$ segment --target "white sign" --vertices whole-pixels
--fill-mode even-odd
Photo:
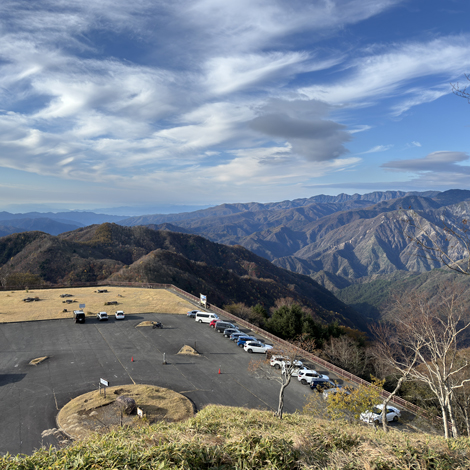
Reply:
[[[84,304],[79,304],[79,308],[82,309],[84,309],[86,305]]]
[[[137,407],[137,415],[141,418],[143,418],[143,410],[141,408]]]
[[[100,378],[100,383],[105,386],[109,386],[109,382],[102,378]]]

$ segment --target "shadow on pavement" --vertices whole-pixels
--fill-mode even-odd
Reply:
[[[23,373],[24,374],[0,374],[0,386],[6,385],[11,383],[15,383],[20,381],[27,375]]]

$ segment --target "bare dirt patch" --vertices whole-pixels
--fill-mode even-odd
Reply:
[[[190,346],[186,345],[184,345],[177,354],[184,355],[189,355],[198,356],[200,355],[195,349]]]
[[[117,426],[121,426],[121,411],[114,403],[118,396],[124,395],[133,398],[139,408],[143,410],[145,417],[143,421],[135,413],[128,415],[122,414],[122,426],[138,427],[145,423],[151,424],[161,420],[172,422],[182,421],[193,416],[194,412],[193,406],[189,399],[178,393],[171,390],[149,385],[124,385],[107,388],[106,396],[98,391],[93,391],[80,396],[72,400],[61,409],[57,418],[57,422],[60,428],[75,439],[82,439],[94,432],[107,432]]]
[[[106,287],[107,292],[97,293],[97,287],[70,288],[58,289],[41,289],[21,291],[0,292],[0,323],[68,318],[72,318],[73,310],[79,309],[79,304],[86,304],[84,311],[88,317],[94,316],[101,311],[107,311],[110,316],[117,310],[123,310],[127,314],[158,313],[184,314],[189,310],[194,309],[194,305],[166,289],[155,289],[120,287]],[[63,294],[70,294],[74,302],[70,304],[63,303],[64,299]],[[39,297],[40,301],[34,302],[24,302],[23,299],[28,297]],[[117,305],[105,306],[105,302],[118,301]]]

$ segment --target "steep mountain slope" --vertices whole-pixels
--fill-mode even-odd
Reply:
[[[90,281],[107,279],[149,282],[172,283],[196,295],[203,291],[208,296],[209,301],[220,305],[233,302],[244,302],[250,305],[261,303],[268,307],[272,306],[277,298],[291,297],[312,310],[317,319],[329,322],[336,319],[346,325],[366,330],[366,323],[362,316],[335,298],[333,294],[308,277],[278,268],[267,260],[259,257],[240,246],[231,247],[214,243],[198,236],[140,227],[127,228],[112,224],[103,224],[83,228],[54,237],[40,232],[32,232],[11,235],[0,239],[0,279],[4,285],[8,275],[17,272],[27,272],[40,275],[42,279],[51,282]]]
[[[442,220],[449,220],[449,224],[456,223],[452,218],[467,217],[470,213],[469,205],[470,191],[453,190],[445,192],[407,193],[391,191],[360,196],[354,195],[324,196],[300,200],[266,204],[225,205],[200,212],[196,217],[192,214],[178,221],[178,225],[191,232],[198,233],[218,242],[228,244],[239,244],[279,266],[312,277],[330,288],[348,285],[354,281],[372,276],[385,276],[396,271],[423,272],[443,266],[439,261],[426,259],[416,245],[411,244],[406,232],[409,228],[405,220],[406,212],[411,210],[425,226],[429,227],[433,224],[442,228]],[[428,234],[443,246],[451,249],[455,255],[462,254],[462,246],[448,240],[442,230],[434,228]]]
[[[93,281],[106,279],[110,274],[118,270],[123,266],[122,262],[107,258],[103,253],[93,247],[82,244],[72,243],[41,232],[25,232],[0,238],[0,281],[4,286],[9,275],[15,273],[26,273],[37,274],[45,281],[54,283],[81,282]]]
[[[380,319],[387,315],[387,311],[395,294],[402,295],[409,291],[415,290],[431,294],[438,292],[440,286],[451,284],[459,293],[459,302],[468,311],[470,307],[470,276],[464,276],[446,268],[442,268],[419,274],[400,271],[378,279],[367,282],[353,284],[345,288],[335,290],[335,295],[344,302],[353,307],[372,320]]]
[[[317,276],[318,271],[327,271],[346,280],[350,280],[388,275],[396,271],[423,272],[444,266],[439,260],[430,258],[427,254],[408,238],[408,234],[413,232],[406,221],[406,212],[400,210],[381,213],[375,217],[354,219],[345,225],[325,224],[320,233],[316,232],[314,236],[309,232],[310,239],[315,238],[319,241],[305,246],[291,256],[280,258],[273,261],[276,265],[290,269],[294,266],[301,267],[295,271],[310,275],[319,280]],[[465,255],[464,246],[442,230],[444,213],[448,225],[458,224],[459,218],[470,215],[470,203],[464,202],[457,205],[428,211],[416,211],[412,216],[428,231],[428,237],[445,250],[455,259],[459,259]],[[301,264],[297,263],[299,258],[305,261]],[[330,288],[331,284],[324,284]],[[334,287],[341,287],[336,283]],[[455,213],[456,217],[450,217]]]

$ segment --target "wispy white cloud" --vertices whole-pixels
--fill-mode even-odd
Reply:
[[[422,43],[391,44],[348,51],[337,45],[316,47],[322,39],[400,4],[403,0],[321,0],[314,2],[267,0],[241,0],[237,3],[220,0],[173,1],[69,0],[4,0],[0,5],[0,144],[0,166],[50,176],[117,185],[121,188],[150,191],[157,186],[175,195],[171,185],[186,178],[202,200],[209,187],[220,190],[227,181],[236,186],[261,183],[270,187],[281,181],[301,185],[315,176],[352,168],[362,160],[348,156],[347,145],[353,135],[376,127],[363,119],[338,121],[339,110],[357,109],[399,95],[388,108],[396,116],[419,104],[433,101],[447,92],[441,83],[470,65],[468,36],[445,37]],[[415,78],[438,76],[429,89],[415,84]],[[364,153],[384,151],[391,146],[378,146]]]
[[[379,145],[372,148],[364,152],[360,153],[361,154],[368,154],[372,153],[383,152],[387,151],[394,146],[391,144],[387,144],[389,145]]]
[[[392,107],[392,112],[397,115],[407,110],[412,106],[434,100],[445,94],[445,89],[440,86],[436,89],[423,90],[410,85],[414,79],[434,75],[444,75],[450,78],[461,74],[470,67],[470,35],[461,35],[436,39],[426,42],[411,42],[403,44],[395,44],[384,46],[384,50],[365,51],[362,57],[353,59],[346,64],[345,77],[335,83],[303,87],[298,90],[312,99],[318,99],[337,104],[347,104],[363,101],[374,102],[393,96],[401,95],[405,92],[409,96],[401,103]],[[446,93],[450,93],[449,87]]]

